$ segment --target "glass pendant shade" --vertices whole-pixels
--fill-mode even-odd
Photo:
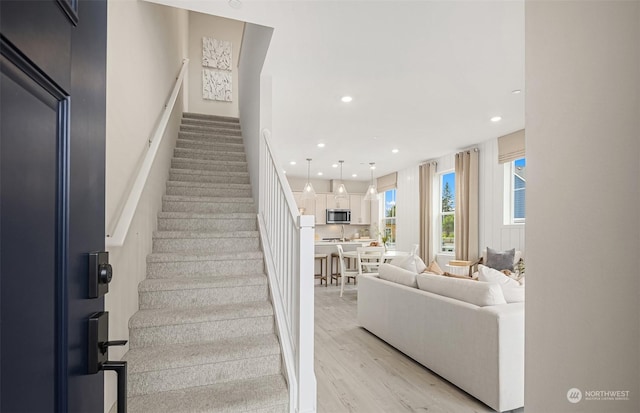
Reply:
[[[304,200],[313,199],[316,197],[316,193],[310,181],[310,163],[312,159],[308,158],[307,157],[308,167],[307,182],[305,185],[303,189],[302,198]]]
[[[371,182],[363,199],[366,201],[373,201],[378,199],[378,192],[375,185],[373,175],[373,169],[375,164],[374,163],[370,163],[371,169]]]
[[[340,160],[342,161],[339,161],[340,165],[340,185],[335,188],[334,191],[334,195],[335,199],[345,199],[348,197],[348,193],[342,179],[342,165],[344,161]]]

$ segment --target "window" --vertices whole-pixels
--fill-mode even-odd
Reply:
[[[388,246],[395,246],[396,240],[396,189],[392,189],[384,192],[382,198],[382,202],[383,204],[381,210],[383,213],[381,219],[381,236]]]
[[[525,209],[526,177],[526,158],[521,158],[505,164],[505,225],[524,223],[526,214]]]
[[[440,247],[440,252],[445,252],[450,253],[454,251],[454,238],[455,202],[455,173],[450,173],[440,175],[440,215],[439,219],[440,225],[439,229]]]

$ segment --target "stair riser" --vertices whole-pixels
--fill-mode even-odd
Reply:
[[[181,124],[184,125],[199,126],[206,127],[224,129],[235,129],[240,130],[240,124],[236,123],[219,121],[210,121],[206,120],[183,118]]]
[[[201,218],[197,219],[181,218],[158,218],[158,230],[165,231],[201,231],[206,232],[210,231],[214,232],[221,231],[236,231],[257,230],[255,219],[209,219]]]
[[[169,186],[166,191],[166,195],[189,196],[220,197],[252,197],[251,189],[227,188],[209,188],[187,187],[177,187]]]
[[[213,253],[259,251],[259,240],[257,236],[256,237],[228,238],[185,238],[181,239],[157,238],[153,239],[153,252],[159,253],[168,252]]]
[[[280,355],[272,355],[263,357],[230,361],[219,363],[139,373],[129,374],[128,394],[132,396],[208,385],[213,385],[218,383],[255,378],[262,376],[280,374]]]
[[[172,161],[172,167],[178,169],[204,170],[209,171],[239,172],[248,172],[246,161],[238,164],[228,163],[224,163],[220,161],[213,161],[193,162],[189,160],[177,159],[173,158]]]
[[[237,137],[241,136],[241,130],[237,128],[227,129],[228,128],[213,127],[209,125],[200,125],[180,124],[180,132],[191,132],[207,134],[214,135],[237,136]]]
[[[195,132],[191,132],[183,131],[178,133],[178,138],[212,144],[243,144],[242,137],[238,136],[222,135],[209,133]]]
[[[194,202],[172,201],[163,201],[163,211],[168,212],[182,212],[205,213],[236,213],[255,212],[255,206],[251,203],[239,203],[205,202]]]
[[[232,176],[222,174],[220,175],[183,173],[179,172],[175,172],[171,171],[169,179],[173,181],[193,182],[212,183],[230,183],[247,184],[249,183],[249,179],[248,175],[244,175]]]
[[[240,275],[258,273],[264,270],[263,259],[246,259],[244,260],[226,260],[204,261],[187,261],[165,262],[149,262],[147,265],[147,277],[152,278],[194,277],[229,275]]]
[[[210,115],[198,113],[188,112],[184,112],[182,119],[192,119],[210,121],[218,121],[225,122],[234,123],[239,125],[239,120],[237,117],[233,117],[217,115]]]
[[[174,157],[178,158],[202,160],[223,161],[246,162],[246,155],[242,152],[213,152],[209,151],[205,152],[200,152],[192,150],[181,148],[176,148],[174,151]]]
[[[262,285],[218,288],[205,288],[189,290],[153,291],[139,293],[140,309],[169,308],[183,308],[202,307],[212,305],[237,304],[246,302],[257,301],[264,301],[268,299],[268,293],[267,284]]]
[[[179,139],[176,142],[176,148],[183,149],[193,149],[211,151],[229,152],[233,152],[244,153],[244,145],[240,144],[232,144],[219,143],[221,144],[202,142],[204,141],[198,141],[186,139],[183,140]]]
[[[262,316],[260,317],[243,318],[228,320],[222,320],[199,323],[182,324],[130,329],[130,348],[148,346],[207,342],[228,338],[275,333],[273,316]]]

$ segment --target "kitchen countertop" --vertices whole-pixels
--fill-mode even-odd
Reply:
[[[341,245],[358,245],[367,244],[367,245],[371,242],[376,240],[371,239],[367,239],[361,238],[362,239],[357,239],[345,241],[315,241],[315,245],[318,246],[331,246],[340,244]]]

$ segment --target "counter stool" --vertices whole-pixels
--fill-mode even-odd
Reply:
[[[331,252],[330,277],[330,281],[332,284],[335,277],[336,281],[338,281],[338,277],[340,276],[339,271],[339,256],[338,252],[333,252],[332,254]],[[335,262],[335,267],[334,265]]]
[[[314,268],[315,266],[315,260],[319,260],[320,262],[320,273],[315,273],[314,276],[316,278],[320,278],[320,284],[321,286],[324,279],[325,287],[327,287],[327,266],[328,254],[315,254],[314,257]]]

